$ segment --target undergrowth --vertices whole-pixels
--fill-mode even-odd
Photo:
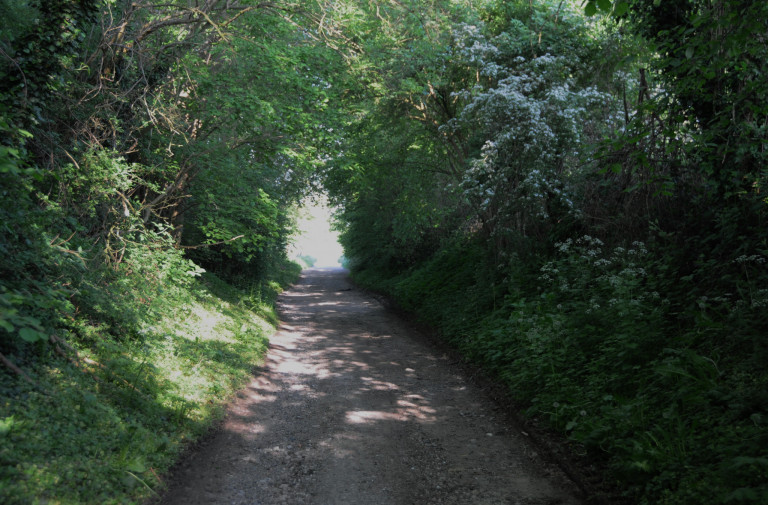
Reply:
[[[732,261],[732,292],[708,290],[709,295],[694,297],[688,305],[682,303],[703,281],[698,273],[675,280],[668,258],[653,256],[641,241],[621,247],[608,247],[596,238],[586,236],[559,242],[551,253],[542,255],[538,265],[511,260],[502,279],[492,286],[489,263],[472,243],[445,248],[428,261],[396,277],[386,277],[369,270],[355,273],[356,278],[371,288],[382,290],[436,329],[469,359],[483,366],[507,386],[528,415],[562,432],[608,469],[606,478],[637,503],[678,505],[768,503],[768,372],[765,368],[766,350],[760,324],[765,304],[763,255],[740,256]]]
[[[225,403],[261,363],[277,318],[273,302],[282,285],[295,279],[298,266],[283,264],[279,280],[264,280],[246,289],[238,289],[209,273],[203,273],[174,249],[135,246],[117,267],[83,271],[81,280],[69,287],[71,308],[53,330],[58,336],[55,343],[6,340],[2,348],[8,358],[20,364],[29,381],[5,368],[0,369],[0,502],[5,504],[56,503],[87,503],[110,504],[139,503],[161,491],[164,475],[188,443],[201,435],[222,415]]]

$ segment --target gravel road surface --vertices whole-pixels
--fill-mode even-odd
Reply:
[[[163,504],[265,505],[280,504],[355,505],[414,504],[467,505],[506,504],[531,505],[575,505],[581,503],[568,481],[556,469],[546,465],[526,441],[526,436],[512,426],[479,388],[462,376],[462,371],[407,323],[381,305],[376,299],[352,287],[343,269],[311,269],[304,272],[299,283],[279,297],[279,309],[283,323],[271,342],[266,364],[249,385],[236,398],[221,429],[202,444],[175,472]]]

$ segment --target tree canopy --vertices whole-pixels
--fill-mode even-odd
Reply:
[[[0,327],[2,356],[23,367],[46,361],[57,342],[91,346],[95,327],[135,339],[139,321],[153,310],[131,300],[148,299],[207,270],[242,287],[260,290],[271,272],[285,269],[285,254],[301,202],[321,192],[330,196],[349,266],[358,282],[385,292],[439,330],[448,341],[510,386],[530,415],[547,421],[605,464],[612,481],[641,503],[757,503],[768,499],[766,437],[768,294],[766,200],[768,3],[745,0],[288,0],[1,0],[0,45]]]

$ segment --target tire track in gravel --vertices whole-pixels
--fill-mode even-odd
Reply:
[[[279,309],[283,323],[271,342],[266,365],[230,406],[224,425],[177,469],[162,503],[166,505],[226,504],[249,505],[296,504],[338,505],[421,504],[462,505],[510,504],[525,505],[578,505],[574,487],[555,469],[544,464],[522,434],[507,422],[480,390],[461,375],[461,371],[433,349],[413,329],[371,297],[351,287],[342,269],[311,269],[304,272],[299,283],[279,297]]]

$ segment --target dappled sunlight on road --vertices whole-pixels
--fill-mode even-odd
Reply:
[[[438,504],[442,505],[506,503],[542,503],[575,504],[553,487],[539,484],[540,477],[530,474],[532,452],[525,446],[510,450],[521,438],[497,419],[493,411],[444,356],[437,355],[417,337],[414,330],[385,310],[377,301],[351,287],[342,269],[306,269],[299,284],[280,296],[278,306],[283,322],[271,342],[267,359],[254,381],[244,390],[230,412],[222,433],[231,454],[211,449],[212,469],[199,486],[206,489],[202,499],[194,498],[192,490],[174,503],[194,504],[213,503],[213,495],[221,495],[215,503],[370,504]],[[259,496],[259,502],[247,501],[248,496]]]

